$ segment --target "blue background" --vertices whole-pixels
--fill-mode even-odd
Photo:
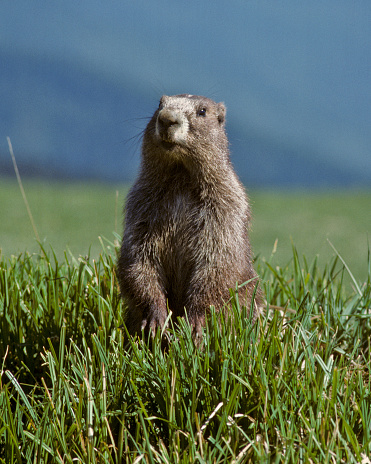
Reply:
[[[98,179],[106,181],[132,181],[138,169],[141,133],[163,94],[191,93],[205,95],[227,105],[227,128],[231,145],[232,160],[241,179],[251,187],[362,187],[371,185],[371,1],[335,0],[302,2],[297,0],[277,1],[186,1],[171,0],[143,1],[14,1],[0,3],[0,174],[14,175],[6,139],[11,136],[21,175],[54,178]]]

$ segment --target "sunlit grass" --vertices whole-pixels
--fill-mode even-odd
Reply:
[[[104,184],[95,183],[30,181],[23,181],[28,200],[41,240],[49,251],[51,246],[57,256],[62,258],[66,247],[75,255],[90,255],[97,258],[101,250],[99,237],[113,238],[113,232],[122,232],[122,210],[128,187],[124,186],[108,186]],[[5,181],[0,184],[0,247],[3,255],[8,256],[26,251],[33,253],[40,249],[34,235],[19,188],[16,182]]]
[[[370,212],[371,198],[371,191],[343,191],[326,191],[312,192],[288,191],[284,192],[276,191],[251,191],[253,218],[251,237],[255,253],[269,260],[277,238],[277,244],[272,263],[284,266],[292,257],[292,242],[297,247],[299,254],[304,254],[309,261],[317,257],[319,265],[323,266],[336,255],[333,249],[329,244],[329,240],[340,253],[350,267],[356,278],[363,281],[367,275],[367,251],[371,238],[371,216]]]
[[[170,343],[165,351],[162,347],[159,333],[152,343],[126,338],[124,326],[124,306],[119,297],[114,268],[115,246],[103,241],[105,249],[97,260],[87,257],[74,259],[68,252],[61,258],[40,250],[36,256],[22,255],[0,260],[0,367],[0,462],[5,464],[22,463],[99,463],[172,463],[337,462],[358,463],[371,454],[370,361],[371,309],[371,274],[353,291],[343,286],[344,266],[338,258],[320,267],[316,261],[308,262],[292,249],[290,262],[282,267],[258,260],[257,264],[268,305],[276,309],[266,310],[254,327],[249,326],[246,309],[238,307],[238,300],[232,298],[233,326],[214,313],[209,318],[200,348],[194,345],[188,325],[183,321],[176,327],[169,326]]]
[[[293,240],[300,255],[304,254],[310,261],[318,255],[319,265],[324,266],[335,254],[327,240],[329,239],[344,258],[358,280],[365,280],[367,273],[367,256],[368,242],[371,231],[371,216],[370,212],[371,192],[310,192],[250,191],[253,215],[252,228],[250,233],[254,253],[261,258],[270,259],[277,238],[276,251],[271,262],[284,267],[292,257],[291,250]],[[23,181],[28,200],[41,240],[49,251],[51,245],[58,258],[62,258],[67,246],[74,255],[88,255],[97,258],[101,250],[99,237],[104,237],[110,240],[114,239],[113,231],[122,235],[122,210],[128,189],[126,185],[112,185],[95,183],[30,181]],[[39,249],[17,182],[2,180],[0,184],[0,247],[3,255],[8,257],[25,251],[37,253]]]

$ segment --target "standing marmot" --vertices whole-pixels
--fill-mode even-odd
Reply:
[[[118,264],[118,273],[121,292],[128,306],[126,323],[129,333],[134,334],[144,329],[148,332],[163,327],[168,314],[168,307],[173,313],[173,317],[184,316],[186,307],[188,318],[196,335],[200,333],[205,320],[205,313],[212,304],[219,308],[230,299],[229,288],[235,288],[237,283],[249,282],[239,292],[240,303],[250,306],[252,295],[257,284],[257,276],[253,268],[248,233],[250,213],[246,194],[234,171],[229,158],[228,140],[225,131],[225,105],[203,97],[183,94],[162,97],[159,106],[146,128],[143,139],[141,168],[139,177],[129,193],[126,206],[126,224]]]

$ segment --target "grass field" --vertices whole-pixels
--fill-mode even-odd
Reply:
[[[121,232],[120,211],[127,189],[113,187],[95,185],[27,183],[25,187],[40,236],[45,238],[44,253],[34,241],[32,228],[17,186],[3,181],[0,187],[0,232],[2,251],[0,260],[0,464],[93,463],[226,463],[371,463],[371,277],[367,239],[370,223],[369,209],[371,194],[362,193],[342,194],[269,193],[251,192],[255,219],[252,236],[255,251],[258,256],[256,264],[270,311],[265,308],[257,324],[250,326],[247,309],[239,307],[238,299],[231,293],[230,310],[234,316],[233,326],[213,313],[209,317],[200,348],[193,344],[189,328],[183,320],[174,328],[169,321],[170,344],[165,352],[161,347],[160,334],[151,342],[127,338],[123,324],[125,307],[119,296],[115,272],[115,231]],[[356,276],[353,280],[326,242],[327,236],[333,241]],[[56,249],[56,256],[51,253],[49,243]],[[103,251],[98,236],[104,236]],[[298,250],[291,247],[290,235]],[[271,254],[278,237],[277,251]],[[73,254],[64,251],[67,244]],[[353,285],[344,285],[345,277]]]
[[[305,255],[308,261],[312,261],[317,255],[320,265],[325,265],[335,253],[327,241],[330,240],[344,259],[358,280],[365,281],[367,274],[367,263],[368,241],[371,230],[371,190],[367,192],[330,192],[324,193],[302,192],[268,192],[250,191],[253,213],[251,236],[254,253],[276,265],[284,266],[292,257],[292,241],[301,255]],[[103,249],[98,237],[104,237],[110,241],[114,240],[114,232],[122,235],[122,209],[127,191],[127,186],[111,186],[98,184],[65,183],[57,182],[48,183],[32,181],[24,183],[30,206],[41,240],[47,249],[53,248],[57,255],[61,258],[67,247],[75,257],[89,255],[96,258]],[[0,185],[0,248],[4,257],[24,251],[35,252],[39,251],[20,191],[15,181],[2,181]],[[276,253],[272,254],[277,239]]]
[[[328,263],[322,271],[315,264],[309,266],[293,252],[291,263],[284,268],[257,265],[269,305],[281,306],[282,310],[265,311],[255,326],[250,326],[246,309],[239,307],[238,300],[232,295],[230,306],[234,316],[233,326],[211,313],[200,348],[193,344],[189,327],[183,321],[178,328],[169,327],[170,346],[163,352],[159,333],[152,343],[125,338],[123,325],[124,308],[119,297],[112,256],[114,250],[107,248],[108,253],[95,260],[24,255],[0,260],[0,464],[71,463],[234,463],[370,463],[371,447],[370,338],[371,274],[365,284],[348,293],[343,286],[342,275],[336,262]]]

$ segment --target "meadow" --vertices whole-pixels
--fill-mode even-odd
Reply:
[[[257,324],[250,326],[247,308],[241,308],[233,290],[228,304],[234,316],[234,325],[211,311],[200,347],[195,347],[186,321],[168,322],[169,345],[164,351],[159,332],[153,341],[127,338],[124,325],[125,304],[120,300],[115,273],[115,257],[121,231],[121,208],[127,189],[121,186],[26,183],[25,190],[43,244],[37,244],[16,184],[4,182],[0,187],[0,234],[2,251],[0,267],[0,463],[189,463],[322,462],[371,463],[371,386],[370,382],[371,276],[367,236],[370,226],[370,193],[344,193],[250,192],[254,213],[252,240],[257,257],[256,265],[267,302]],[[327,237],[333,242],[341,257],[328,244]]]
[[[252,206],[253,217],[250,235],[254,252],[259,258],[281,266],[287,264],[292,257],[292,243],[296,247],[300,256],[304,255],[309,262],[315,259],[323,266],[336,255],[329,242],[333,244],[358,280],[365,280],[367,275],[367,258],[368,242],[371,231],[371,191],[329,191],[325,192],[297,191],[260,191],[251,190],[249,194]],[[99,237],[112,241],[117,239],[115,234],[122,235],[122,209],[128,189],[126,185],[111,185],[95,183],[29,181],[24,183],[27,197],[42,244],[49,251],[53,250],[59,258],[63,257],[65,250],[69,250],[75,257],[89,255],[97,259],[102,249]],[[0,184],[0,250],[5,257],[22,252],[39,253],[39,249],[17,182],[3,179]]]

